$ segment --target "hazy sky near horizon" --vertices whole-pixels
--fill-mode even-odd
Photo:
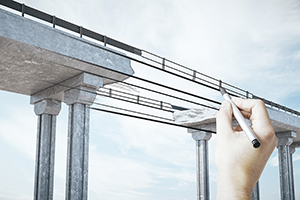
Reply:
[[[300,2],[296,0],[287,1],[283,0],[244,0],[213,1],[195,0],[184,1],[176,0],[109,0],[63,0],[42,1],[38,0],[25,0],[19,2],[131,45],[141,48],[242,88],[255,94],[300,111],[300,105]],[[89,199],[122,199],[126,200],[181,199],[196,200],[195,143],[184,128],[172,127],[109,114],[91,111],[90,142]],[[35,147],[37,118],[33,111],[33,106],[29,104],[29,97],[0,91],[0,178],[0,200],[32,199],[33,193]],[[65,189],[66,156],[68,107],[64,104],[57,120],[54,199],[64,199]],[[277,150],[275,150],[270,159],[262,176],[260,184],[261,200],[280,200]],[[139,65],[132,63],[137,76],[141,76],[212,98],[221,100],[219,94],[213,93],[199,87],[195,87]],[[215,138],[210,139],[210,177],[211,199],[215,199],[216,185],[216,170],[213,159]],[[300,200],[300,151],[296,150],[294,157],[294,169],[296,196]],[[107,99],[97,99],[102,103],[124,106],[124,104]],[[125,105],[136,110],[135,105]],[[141,95],[148,94],[137,90]],[[144,107],[139,109],[148,111]]]

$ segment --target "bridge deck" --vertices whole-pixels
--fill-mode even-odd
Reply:
[[[40,23],[17,15],[7,11],[0,9],[0,19],[1,23],[0,34],[0,90],[3,90],[26,95],[31,95],[48,87],[56,83],[63,81],[81,73],[86,72],[101,76],[108,77],[103,79],[104,85],[118,81],[122,81],[134,73],[131,67],[130,60],[121,56],[126,54],[118,52],[119,55],[112,53],[116,51],[103,46]],[[121,72],[121,74],[116,73]]]

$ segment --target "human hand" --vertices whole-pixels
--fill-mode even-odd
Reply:
[[[218,171],[217,180],[217,199],[232,199],[252,199],[252,194],[254,187],[260,176],[269,158],[277,144],[277,137],[276,137],[266,109],[263,101],[259,100],[249,99],[245,100],[240,98],[232,98],[233,101],[240,110],[244,117],[250,119],[254,133],[255,133],[261,143],[260,148],[254,148],[239,125],[233,130],[232,121],[233,116],[231,104],[227,101],[224,101],[216,117],[217,129],[217,135],[214,160]]]

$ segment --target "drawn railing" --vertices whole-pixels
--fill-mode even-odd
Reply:
[[[176,76],[193,82],[209,88],[218,91],[221,86],[226,88],[234,96],[238,96],[246,98],[251,98],[262,99],[267,105],[284,111],[295,116],[300,116],[299,112],[265,99],[259,97],[249,92],[194,70],[154,54],[126,44],[110,38],[104,35],[99,34],[61,19],[16,2],[15,1],[1,0],[0,4],[21,12],[23,17],[27,14],[52,24],[54,28],[58,26],[77,33],[81,37],[85,36],[99,41],[104,43],[104,46],[109,45],[134,54],[140,56],[144,59],[151,62],[151,64],[143,62],[128,56],[120,55],[132,60],[143,63],[147,66],[169,73]],[[277,135],[279,140],[278,149],[281,180],[281,189],[282,199],[294,199],[292,160],[292,156],[294,149],[300,146],[298,143],[291,143],[290,139],[295,136],[294,132],[288,130],[288,132]],[[209,178],[208,159],[208,142],[211,136],[212,131],[192,127],[180,126],[188,129],[194,140],[196,140],[197,155],[198,199],[209,199],[209,193],[208,182]],[[134,95],[120,91],[113,90],[108,88],[104,88],[97,91],[97,95],[113,98],[148,107],[168,112],[174,112],[174,110],[183,110],[187,109],[179,106],[175,106],[169,103],[151,98]],[[258,184],[253,194],[253,199],[258,200],[259,196]],[[177,125],[168,119],[160,119],[171,125]],[[100,106],[107,106],[113,109],[121,109],[108,105],[101,104]],[[95,107],[88,108],[101,111],[106,111]],[[198,104],[199,106],[210,108],[205,105]],[[139,118],[141,119],[150,120],[149,118]],[[151,121],[162,122],[156,119]],[[155,116],[147,116],[153,118],[158,118]],[[191,102],[189,103],[197,104],[197,102]],[[216,105],[221,103],[215,101]],[[112,111],[116,114],[123,114]],[[80,110],[88,109],[85,107]],[[122,111],[129,111],[124,109]],[[172,89],[170,86],[168,89]],[[135,86],[140,88],[140,86]]]
[[[23,4],[10,0],[1,0],[0,4],[14,10],[21,12],[22,16],[28,15],[51,24],[54,29],[57,26],[78,34],[81,38],[84,36],[95,40],[101,42],[105,45],[110,45],[121,50],[137,55],[146,60],[150,61],[152,64],[146,65],[149,67],[155,68],[174,75],[199,84],[214,90],[219,91],[220,86],[224,87],[231,95],[240,97],[245,98],[251,98],[260,99],[264,101],[267,106],[292,114],[296,116],[300,116],[300,112],[279,104],[258,96],[251,93],[252,92],[247,91],[225,82],[192,69],[160,56],[150,52],[124,43],[93,31],[64,20],[57,17],[53,15],[48,14]],[[135,59],[128,56],[124,56],[130,59]],[[111,51],[115,54],[117,52]]]

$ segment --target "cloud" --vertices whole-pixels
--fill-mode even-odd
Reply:
[[[4,195],[0,194],[0,198],[2,199],[9,200],[28,200],[32,199],[32,196],[30,195],[22,195],[18,194],[8,195]]]
[[[300,160],[300,154],[298,153],[299,154],[295,154],[293,158],[293,160],[294,162]]]
[[[274,157],[269,160],[269,164],[274,167],[278,167],[279,163],[278,165],[278,156],[276,156]]]
[[[173,168],[167,168],[163,166],[159,167],[146,161],[148,160],[129,159],[124,156],[122,157],[117,157],[101,154],[96,151],[91,151],[90,158],[90,172],[89,184],[90,193],[94,193],[100,195],[106,199],[114,199],[118,198],[127,199],[153,199],[157,196],[149,191],[157,190],[158,193],[160,189],[154,189],[159,186],[168,190],[179,189],[185,188],[194,181],[194,177],[188,170],[176,170]],[[172,183],[170,187],[164,185],[163,183],[168,182],[169,179]]]
[[[167,1],[80,1],[75,3],[69,0],[44,2],[33,0],[23,0],[26,4],[72,22],[126,43],[145,49],[201,72],[233,84],[257,94],[275,101],[282,101],[293,93],[299,93],[299,67],[300,51],[299,46],[300,22],[299,1],[240,1],[236,0],[224,1],[204,1],[192,0],[187,3],[179,0]],[[186,130],[133,119],[107,115],[92,115],[91,122],[92,145],[90,159],[90,195],[103,195],[108,199],[116,198],[131,199],[151,199],[149,190],[155,188],[159,191],[159,187],[165,179],[169,188],[178,189],[186,188],[193,184],[195,173],[195,143]],[[12,117],[1,119],[0,133],[2,138],[33,160],[35,156],[36,118],[35,114],[27,115],[34,109],[28,110],[22,108],[14,109],[12,104]],[[215,92],[207,91],[204,87],[174,78],[140,65],[132,63],[137,76],[141,76],[188,91],[215,99],[220,95]],[[58,124],[57,136],[56,167],[56,195],[63,197],[66,163],[66,138],[67,132],[65,126]],[[195,106],[190,104],[145,92],[139,94],[186,106]],[[132,105],[117,103],[119,106],[166,116],[157,111],[152,111]],[[213,164],[213,148],[215,143],[213,138],[210,142],[210,156],[211,168]],[[269,162],[271,166],[278,166],[278,159],[275,155]],[[216,171],[211,169],[211,180],[215,180]],[[177,95],[200,102],[198,99],[175,93]],[[67,123],[67,116],[63,121],[57,123]],[[299,160],[298,156],[294,156],[295,161]],[[158,87],[146,85],[152,89]],[[158,88],[164,92],[171,92]],[[106,146],[100,147],[106,142]],[[108,103],[113,102],[107,99]]]
[[[32,107],[28,105],[28,108],[15,106],[12,105],[5,108],[11,112],[5,113],[7,117],[0,119],[1,124],[0,129],[0,137],[15,148],[21,151],[27,157],[33,160],[35,159],[35,150],[36,146],[35,142],[36,140],[37,122],[37,118],[34,113]]]

